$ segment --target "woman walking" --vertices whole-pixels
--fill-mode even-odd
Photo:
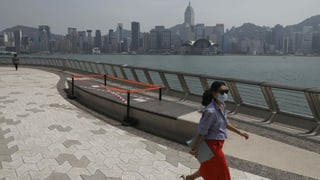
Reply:
[[[17,54],[14,54],[14,57],[12,58],[12,62],[14,65],[17,72],[18,69],[18,65],[20,60],[19,59],[17,56]]]
[[[197,154],[197,148],[201,141],[205,141],[213,152],[214,157],[207,161],[201,163],[199,170],[192,174],[187,176],[180,176],[185,180],[193,180],[201,176],[206,180],[231,180],[229,169],[222,149],[224,141],[227,137],[227,133],[226,128],[242,136],[246,139],[250,138],[248,134],[239,130],[232,125],[227,119],[227,114],[225,104],[224,102],[228,99],[228,90],[225,83],[220,81],[215,81],[211,86],[203,95],[202,105],[206,106],[202,114],[198,128],[198,134],[194,144],[193,145],[190,152],[193,156]]]

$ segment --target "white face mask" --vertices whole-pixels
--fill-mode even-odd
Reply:
[[[228,100],[228,96],[225,92],[224,94],[221,95],[221,94],[218,95],[218,99],[220,102],[224,102]]]

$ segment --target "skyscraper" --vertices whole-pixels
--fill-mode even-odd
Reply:
[[[184,23],[186,27],[190,27],[195,25],[195,16],[193,8],[192,9],[191,4],[189,1],[189,4],[185,11],[184,19]]]
[[[39,28],[39,50],[42,51],[50,51],[49,43],[50,41],[51,35],[50,31],[50,27],[46,25],[40,25]]]
[[[122,23],[118,23],[117,30],[117,38],[118,48],[118,52],[122,52],[120,51],[124,48],[122,48],[123,38],[123,25]]]
[[[155,28],[150,31],[150,46],[151,50],[156,51],[170,50],[171,46],[171,32],[169,29],[165,29],[165,27],[163,26],[156,26]]]
[[[204,39],[205,37],[205,25],[203,24],[197,24],[195,28],[195,40]]]
[[[92,46],[93,42],[92,35],[92,30],[87,30],[87,41],[89,46]]]
[[[133,51],[137,51],[140,47],[140,26],[139,22],[132,22],[131,25],[131,29],[132,37],[131,35],[132,40],[131,45],[131,50]]]
[[[95,47],[98,47],[100,50],[102,46],[102,40],[101,31],[100,30],[96,30],[95,35]]]
[[[20,51],[22,43],[22,30],[20,29],[16,29],[18,30],[14,30],[14,39],[15,47],[17,52],[20,53]]]

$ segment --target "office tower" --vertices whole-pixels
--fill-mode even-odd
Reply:
[[[122,23],[118,23],[117,30],[117,40],[118,48],[118,52],[120,52],[122,48],[121,45],[123,42],[123,24]]]
[[[50,51],[50,46],[49,44],[51,36],[50,29],[50,27],[46,25],[40,25],[39,28],[39,50],[42,51]]]
[[[216,41],[214,42],[218,44],[218,51],[220,51],[220,53],[223,49],[223,47],[224,39],[223,41],[224,35],[224,24],[216,24],[215,31]]]
[[[151,45],[150,42],[151,44],[150,34],[151,33],[143,33],[143,49],[146,53],[151,47]]]
[[[70,42],[69,45],[71,47],[67,48],[70,49],[67,51],[71,51],[73,53],[77,53],[78,48],[77,47],[77,40],[78,42],[77,38],[78,40],[77,33],[77,28],[68,27],[68,31],[67,38]]]
[[[100,30],[96,30],[95,35],[95,39],[94,46],[100,49],[101,49],[102,45],[102,40],[101,31]]]
[[[191,4],[189,1],[189,4],[185,11],[184,19],[184,23],[186,27],[190,27],[195,25],[195,16],[193,8],[192,9]]]
[[[302,36],[301,49],[304,54],[310,54],[312,51],[312,43],[313,31],[313,27],[311,26],[304,26],[302,32]]]
[[[156,26],[155,28],[150,31],[150,49],[154,51],[156,51],[169,50],[171,47],[171,32],[169,29],[165,29],[165,27],[163,26]]]
[[[132,22],[131,25],[131,34],[132,32],[131,41],[132,39],[131,46],[131,50],[133,51],[137,51],[140,47],[140,26],[139,22]]]
[[[92,30],[87,30],[87,41],[89,46],[92,46],[93,44],[92,34]]]
[[[14,30],[14,40],[16,51],[16,52],[20,53],[22,38],[22,30],[20,29],[16,30]]]
[[[197,24],[195,27],[195,40],[204,39],[205,37],[205,25],[203,24]]]
[[[86,33],[86,31],[79,31],[78,33],[78,37],[79,51],[77,52],[83,53],[85,50]]]

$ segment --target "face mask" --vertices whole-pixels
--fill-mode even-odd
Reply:
[[[221,95],[220,93],[218,96],[218,100],[221,102],[226,102],[224,101],[228,100],[228,96],[225,92],[224,94]]]

